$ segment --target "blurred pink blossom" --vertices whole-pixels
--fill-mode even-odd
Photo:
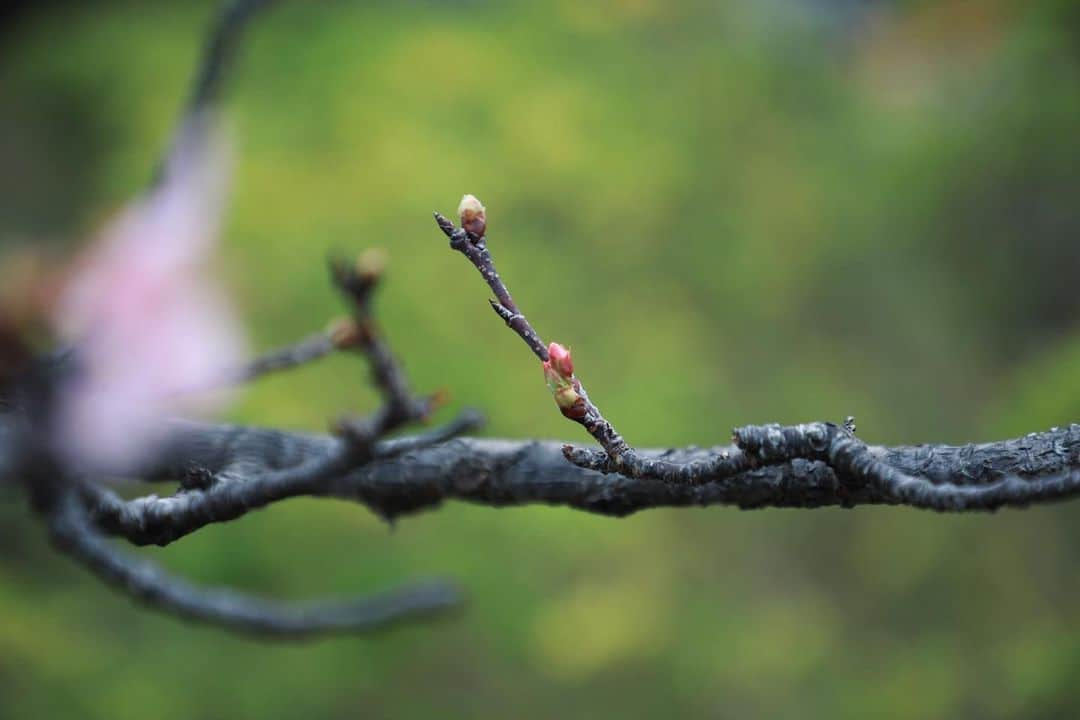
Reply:
[[[112,221],[73,270],[55,308],[54,320],[60,333],[77,348],[79,371],[61,393],[56,429],[61,450],[71,462],[101,470],[119,471],[143,460],[161,437],[167,417],[180,411],[205,410],[212,402],[203,394],[186,397],[187,392],[221,384],[228,370],[236,367],[243,355],[243,336],[227,302],[208,275],[208,264],[217,238],[227,184],[225,154],[221,144],[195,139],[189,133],[172,155],[161,182]]]

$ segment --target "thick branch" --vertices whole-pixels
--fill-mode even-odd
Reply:
[[[373,446],[370,454],[356,455],[351,441],[326,438],[319,444],[316,437],[292,436],[282,433],[273,438],[259,431],[231,430],[222,444],[230,448],[207,457],[178,451],[178,464],[158,471],[157,475],[179,480],[184,488],[171,497],[146,496],[127,501],[100,485],[88,482],[80,485],[79,492],[88,513],[96,525],[108,534],[123,536],[136,545],[167,545],[209,524],[229,521],[283,499],[307,495],[326,495],[338,479],[376,459],[385,460],[434,446],[478,427],[483,419],[478,412],[466,410],[448,424],[414,436],[381,440]],[[197,468],[203,481],[197,487],[190,483],[191,468]],[[250,444],[251,437],[259,437],[258,447],[238,448],[241,443]],[[197,441],[192,447],[206,449],[206,444]],[[269,463],[260,462],[262,457],[269,458]]]
[[[624,516],[647,508],[730,504],[741,508],[851,506],[867,504],[911,504],[841,463],[834,467],[819,459],[796,458],[776,465],[749,468],[698,484],[677,484],[594,471],[565,462],[562,443],[463,438],[330,474],[317,494],[359,501],[388,518],[436,507],[451,499],[493,506],[540,504],[560,505],[605,515]],[[963,494],[1007,481],[1014,492],[994,495],[989,502],[972,505],[933,505],[934,509],[949,511],[991,510],[1003,506],[1017,506],[1080,495],[1080,425],[1075,425],[1001,442],[962,446],[932,445],[866,448],[870,457],[909,476],[922,478],[931,486],[954,485]],[[260,458],[266,471],[286,469],[334,456],[343,442],[333,437],[240,427],[185,424],[172,445],[173,459],[156,468],[159,476],[178,477],[186,465],[195,464],[216,472],[236,462]],[[737,448],[656,451],[642,451],[642,456],[677,463],[708,461],[725,451],[734,458]]]

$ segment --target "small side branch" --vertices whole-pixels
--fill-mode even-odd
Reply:
[[[353,265],[337,257],[330,262],[332,281],[349,303],[352,311],[352,325],[350,330],[341,330],[340,346],[351,348],[364,355],[370,368],[373,381],[383,398],[384,405],[369,418],[344,418],[336,425],[339,433],[350,440],[359,451],[366,452],[375,440],[410,423],[425,421],[443,400],[441,393],[426,397],[414,396],[401,366],[393,354],[375,320],[372,308],[374,292],[383,273],[385,258],[381,250],[368,250]]]
[[[103,581],[145,604],[185,618],[220,626],[229,630],[267,636],[301,637],[332,633],[365,633],[383,629],[403,621],[411,621],[444,613],[460,604],[460,594],[454,586],[439,581],[413,585],[383,594],[347,601],[293,605],[252,597],[228,590],[198,588],[170,575],[154,564],[119,552],[95,531],[79,502],[69,495],[61,497],[48,518],[50,533],[57,547],[84,566]]]
[[[545,375],[557,404],[565,417],[581,425],[599,443],[613,463],[625,474],[640,476],[644,474],[644,467],[637,455],[591,400],[580,379],[575,376],[568,351],[556,342],[546,346],[513,299],[497,271],[486,241],[486,210],[475,197],[468,195],[463,198],[459,211],[462,227],[458,228],[448,219],[438,212],[434,213],[436,223],[449,240],[451,248],[463,254],[478,271],[497,298],[489,301],[494,311],[523,341],[542,363]]]
[[[314,334],[295,343],[266,353],[252,360],[249,364],[235,372],[230,379],[233,383],[245,383],[275,373],[296,368],[321,359],[339,349],[333,330]]]

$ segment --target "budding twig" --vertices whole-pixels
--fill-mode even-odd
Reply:
[[[569,351],[557,343],[545,344],[514,301],[495,268],[494,262],[486,243],[486,209],[473,195],[465,195],[459,207],[460,229],[438,212],[434,213],[437,224],[449,239],[451,248],[463,254],[476,268],[497,298],[489,301],[493,309],[524,342],[542,363],[546,380],[563,415],[580,424],[603,448],[613,463],[625,472],[635,473],[639,463],[633,450],[591,401],[582,383],[574,375]],[[568,449],[567,458],[572,457]]]
[[[479,272],[496,296],[496,300],[489,300],[493,309],[504,321],[508,326],[518,334],[534,354],[542,361],[548,361],[547,347],[517,306],[495,268],[493,259],[486,245],[486,236],[473,234],[463,228],[456,228],[452,222],[437,211],[434,215],[437,224],[450,240],[450,247],[466,256]],[[466,196],[460,209],[460,214],[464,219],[468,210],[465,206],[469,198],[479,204],[473,196]],[[469,224],[475,229],[486,230],[486,216],[483,224],[479,224],[474,217]]]

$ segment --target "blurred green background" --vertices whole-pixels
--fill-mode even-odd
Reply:
[[[379,312],[418,389],[444,388],[490,414],[489,435],[589,440],[553,409],[536,363],[486,307],[483,283],[432,226],[431,210],[453,211],[462,192],[476,193],[489,207],[490,243],[511,289],[544,336],[570,344],[592,395],[631,441],[642,446],[718,443],[734,424],[858,417],[861,436],[875,443],[963,442],[1012,436],[1080,419],[1080,4],[1065,0],[666,2],[654,0],[285,2],[253,27],[225,103],[236,146],[235,194],[222,248],[222,272],[260,348],[287,342],[321,326],[341,309],[325,278],[326,251],[387,247],[392,258]],[[141,610],[53,552],[18,496],[0,503],[0,718],[27,718],[812,717],[1069,717],[1080,713],[1080,503],[955,518],[906,509],[653,511],[616,521],[548,507],[495,510],[453,504],[387,528],[359,505],[295,500],[145,553],[195,580],[292,598],[367,590],[429,573],[455,575],[473,593],[466,613],[438,624],[292,646],[257,642]],[[0,234],[8,241],[83,238],[145,183],[170,131],[214,3],[200,2],[43,3],[6,17],[0,33]],[[375,404],[358,360],[338,358],[253,386],[229,414],[236,421],[321,430],[337,412]]]

